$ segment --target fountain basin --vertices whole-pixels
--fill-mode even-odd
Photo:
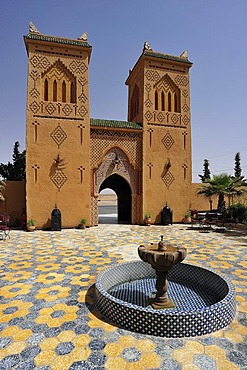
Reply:
[[[168,277],[169,285],[168,294],[176,304],[175,308],[160,310],[156,310],[149,305],[149,299],[154,290],[156,278],[155,270],[147,263],[140,261],[133,261],[120,264],[107,268],[98,275],[96,282],[96,304],[102,314],[115,324],[123,328],[140,333],[171,338],[200,336],[211,333],[224,328],[233,320],[236,312],[236,303],[234,286],[229,280],[211,270],[184,263],[180,263],[174,266]]]

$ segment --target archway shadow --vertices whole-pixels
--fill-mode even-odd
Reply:
[[[117,219],[109,214],[109,216],[107,215],[103,218],[99,217],[99,223],[104,223],[131,224],[131,220],[132,198],[131,189],[127,181],[121,176],[117,174],[113,174],[106,178],[101,185],[99,191],[100,192],[103,190],[108,188],[112,190],[116,193],[118,201],[117,204]]]

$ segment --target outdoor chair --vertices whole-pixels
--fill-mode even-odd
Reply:
[[[7,237],[10,238],[10,229],[8,225],[9,223],[10,217],[7,215],[0,214],[0,239],[5,240],[6,240]]]

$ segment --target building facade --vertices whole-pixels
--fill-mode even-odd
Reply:
[[[191,207],[191,184],[192,180],[189,70],[192,64],[189,60],[186,52],[179,56],[175,56],[154,52],[146,42],[142,53],[131,71],[126,81],[128,88],[128,121],[121,121],[90,119],[89,84],[88,71],[92,47],[88,43],[86,33],[76,40],[44,35],[37,30],[32,23],[28,33],[24,38],[28,56],[27,108],[26,117],[26,199],[27,219],[34,218],[38,228],[49,228],[51,213],[55,205],[61,210],[63,227],[76,227],[82,218],[86,218],[89,226],[98,225],[98,198],[101,191],[106,188],[110,188],[116,192],[118,199],[118,221],[136,224],[143,224],[145,213],[151,213],[153,223],[160,223],[162,210],[166,202],[173,211],[174,221],[181,221],[184,215]]]

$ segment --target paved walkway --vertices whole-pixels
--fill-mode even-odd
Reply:
[[[201,233],[197,231],[188,231],[184,225],[142,227],[122,225],[102,225],[85,230],[64,230],[60,232],[37,231],[30,233],[19,231],[11,231],[11,239],[0,242],[0,370],[15,369],[65,370],[94,369],[157,369],[174,370],[185,369],[220,370],[247,369],[246,341],[247,327],[247,301],[246,254],[247,238],[239,233],[235,236],[216,233]],[[163,240],[187,247],[188,253],[186,262],[204,267],[208,267],[227,275],[236,287],[237,305],[237,315],[231,325],[225,329],[206,336],[182,339],[173,339],[154,337],[138,334],[118,328],[102,320],[94,305],[93,286],[97,274],[105,267],[114,264],[137,259],[137,246],[145,242],[157,242],[161,234],[166,235]]]

